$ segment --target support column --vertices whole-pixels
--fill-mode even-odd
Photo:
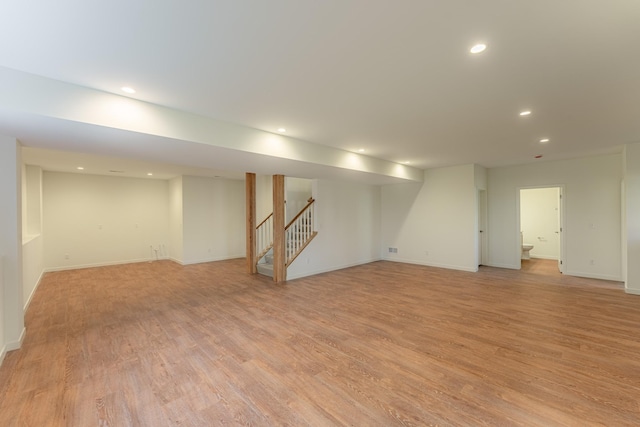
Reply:
[[[281,282],[286,280],[286,265],[285,242],[285,177],[282,175],[273,175],[273,238],[274,242],[273,249],[274,262],[273,269],[273,278],[275,282]]]
[[[255,173],[246,173],[246,251],[247,271],[251,274],[257,274],[256,257],[256,177]]]

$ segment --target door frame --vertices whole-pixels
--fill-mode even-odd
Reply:
[[[560,273],[564,273],[566,266],[565,262],[566,258],[565,251],[565,239],[564,208],[564,201],[566,197],[566,193],[564,184],[550,184],[548,185],[522,186],[517,188],[516,201],[516,242],[517,240],[516,250],[518,262],[521,268],[521,251],[522,251],[520,239],[521,225],[521,207],[520,196],[522,190],[556,188],[559,190],[559,202],[558,207],[559,211],[558,215],[559,225],[559,251],[558,268]]]
[[[476,228],[476,234],[477,238],[476,245],[476,263],[478,267],[481,265],[486,265],[488,260],[488,229],[487,206],[487,190],[478,188],[476,194],[477,215]]]

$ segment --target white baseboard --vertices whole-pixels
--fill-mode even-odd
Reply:
[[[623,280],[621,277],[617,276],[605,275],[595,274],[587,272],[571,271],[567,271],[565,270],[563,274],[570,276],[580,277],[587,278],[603,280],[622,282]]]
[[[442,268],[453,270],[472,272],[477,272],[478,270],[477,266],[473,267],[464,266],[460,265],[455,265],[440,263],[431,263],[418,260],[399,258],[382,258],[386,261],[405,263],[409,264],[427,266],[429,267]]]
[[[628,294],[635,295],[639,295],[640,297],[640,289],[637,289],[625,288],[625,292]]]
[[[9,342],[4,345],[0,351],[0,367],[3,362],[5,357],[8,352],[20,349],[24,340],[26,333],[26,328],[23,329],[18,340],[16,341]]]
[[[27,310],[35,293],[38,288],[45,273],[44,269],[40,274],[35,286],[34,287],[27,300],[24,306],[24,312],[26,313]]]
[[[70,266],[64,266],[48,268],[43,271],[45,272],[50,272],[71,270],[80,269],[109,266],[129,264],[147,262],[151,262],[155,261],[154,259],[144,258],[142,259],[136,259],[106,262],[95,263],[78,265]],[[166,260],[170,258],[165,256],[166,257],[161,257],[157,260]]]
[[[1,366],[3,362],[7,352],[6,345],[0,349],[0,366]]]
[[[7,352],[20,349],[24,340],[26,333],[26,328],[23,328],[19,338],[17,341],[6,342],[5,347]]]
[[[375,259],[364,260],[352,263],[344,264],[336,266],[320,269],[304,272],[297,274],[287,274],[287,281],[324,273],[334,271],[366,264],[373,262],[380,261],[380,258],[373,258]]]
[[[533,259],[537,259],[554,260],[558,261],[558,257],[557,256],[553,256],[537,255],[530,254],[531,258]]]
[[[217,257],[201,259],[188,261],[178,262],[182,265],[190,265],[204,263],[212,262],[229,260],[234,259],[243,258],[246,256],[243,254],[239,255],[233,255],[222,257]]]
[[[512,269],[517,270],[521,269],[521,265],[519,264],[511,264],[491,263],[483,263],[482,265],[489,267],[501,268],[508,269]]]

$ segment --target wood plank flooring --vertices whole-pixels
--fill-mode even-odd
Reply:
[[[640,426],[640,297],[625,294],[619,283],[483,267],[478,274],[388,262],[378,262],[276,285],[267,277],[246,274],[244,259],[187,266],[166,261],[87,269],[46,274],[26,315],[27,335],[22,349],[8,354],[0,370],[0,426],[211,426],[215,425],[370,426],[417,425],[460,426]]]

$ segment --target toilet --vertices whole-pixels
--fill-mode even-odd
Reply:
[[[527,244],[523,243],[523,234],[521,231],[521,259],[526,260],[527,260],[531,259],[530,255],[530,251],[532,250],[534,246],[530,244]]]

